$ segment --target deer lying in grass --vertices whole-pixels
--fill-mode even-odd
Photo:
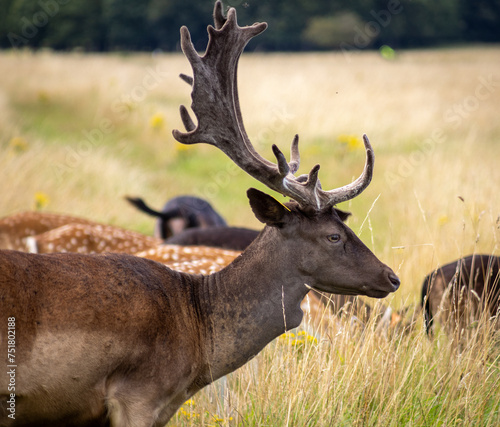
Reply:
[[[496,325],[500,327],[500,321],[498,320],[500,303],[500,258],[492,255],[481,255],[477,254],[468,256],[439,267],[425,278],[422,287],[422,306],[424,310],[425,329],[430,332],[435,319],[445,325],[448,331],[452,332],[459,328],[459,332],[474,321],[478,321],[484,312],[491,318],[496,318]]]
[[[0,249],[9,249],[37,253],[74,252],[87,254],[109,252],[120,252],[133,254],[160,245],[162,240],[118,227],[98,223],[78,217],[53,213],[37,212],[23,212],[0,219]]]
[[[26,237],[37,235],[68,224],[96,224],[93,222],[82,218],[66,215],[41,212],[22,212],[0,219],[0,249],[8,249],[26,251]]]
[[[217,226],[227,226],[226,222],[214,209],[208,202],[200,198],[192,196],[179,196],[173,198],[166,202],[161,211],[152,210],[141,198],[125,197],[129,202],[138,209],[150,215],[158,218],[154,232],[155,237],[165,240],[180,233],[185,230],[191,228],[203,228]]]
[[[226,250],[218,248],[199,246],[160,245],[161,246],[137,253],[136,256],[147,258],[168,265],[178,262],[210,261],[220,269],[230,264],[242,252],[238,251]],[[209,274],[215,270],[211,269],[211,271],[186,271],[195,274]]]
[[[88,254],[111,252],[134,254],[138,252],[157,247],[158,245],[162,244],[162,240],[136,232],[118,227],[109,225],[93,223],[94,224],[85,224],[71,223],[58,228],[53,229],[41,234],[27,237],[26,244],[29,252],[42,254],[46,253],[65,252],[70,252]]]
[[[287,163],[283,154],[273,145],[277,165],[258,155],[245,132],[238,103],[236,72],[238,59],[249,40],[266,29],[265,22],[239,28],[234,9],[229,9],[227,20],[222,13],[222,3],[217,1],[214,13],[215,27],[209,27],[209,44],[203,58],[196,53],[186,28],[181,28],[181,46],[193,68],[194,79],[184,78],[192,83],[192,108],[198,120],[197,127],[183,106],[180,112],[188,132],[174,131],[174,137],[181,143],[209,143],[219,148],[244,170],[270,188],[293,199],[285,205],[255,188],[247,191],[252,211],[266,226],[256,240],[226,268],[207,276],[177,272],[155,261],[124,254],[89,255],[73,254],[30,254],[13,251],[0,251],[0,303],[1,325],[15,324],[15,356],[9,364],[15,364],[15,409],[13,414],[7,374],[0,377],[1,426],[47,425],[164,426],[186,399],[208,384],[245,364],[277,336],[299,325],[303,315],[300,304],[310,288],[328,292],[382,298],[398,289],[400,281],[391,269],[380,261],[341,220],[333,205],[358,196],[370,184],[374,163],[374,156],[368,138],[364,137],[367,159],[363,173],[351,184],[329,191],[323,190],[318,181],[318,165],[306,176],[294,177],[299,165],[298,138],[293,141],[291,162]],[[0,329],[3,361],[8,353],[6,327]]]
[[[116,252],[132,254],[159,246],[165,243],[170,246],[174,245],[183,246],[205,246],[230,250],[244,250],[259,235],[258,231],[242,228],[226,227],[195,228],[186,230],[165,241],[158,238],[147,236],[140,233],[114,226],[96,223],[79,223],[76,217],[77,222],[67,224],[47,231],[41,234],[31,235],[21,238],[15,249],[35,253],[75,252],[86,254],[110,252]],[[72,217],[65,216],[70,222]]]
[[[162,240],[129,230],[114,226],[102,224],[74,216],[40,212],[22,212],[0,220],[0,240],[3,244],[0,249],[10,249],[36,253],[72,252],[87,254],[110,252],[117,252],[133,254],[162,244]]]

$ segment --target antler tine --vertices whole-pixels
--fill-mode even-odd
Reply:
[[[186,75],[182,73],[179,76],[181,79],[191,86],[193,85],[194,79],[190,76]]]
[[[180,116],[186,130],[190,132],[195,130],[196,129],[196,125],[195,124],[191,118],[185,106],[181,105],[180,108]]]
[[[296,135],[295,136],[292,142],[291,149],[291,157],[289,165],[291,173],[295,174],[299,168],[300,164],[300,156],[298,147],[299,137],[300,136]]]
[[[311,188],[311,190],[321,190],[321,186],[318,179],[318,175],[320,167],[319,163],[312,168],[310,173],[309,173],[307,181],[305,182],[305,186]]]
[[[226,21],[226,19],[223,14],[222,7],[222,3],[219,1],[215,3],[214,10],[214,15],[213,13],[215,27],[218,31],[222,28]]]
[[[273,152],[278,162],[278,169],[280,174],[283,178],[287,176],[290,171],[290,168],[283,153],[281,151],[274,143],[272,147]]]

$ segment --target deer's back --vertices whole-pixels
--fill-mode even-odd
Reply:
[[[171,330],[176,323],[188,323],[189,315],[197,310],[192,297],[195,286],[191,281],[191,276],[174,271],[159,263],[150,260],[124,254],[84,255],[62,253],[38,255],[12,251],[0,251],[0,281],[2,313],[9,317],[16,317],[16,322],[25,324],[25,328],[32,330],[70,330],[74,328],[92,330],[110,330],[116,333],[127,333],[127,329],[144,330],[144,337],[146,341],[153,321],[157,332]],[[177,313],[186,314],[185,318]]]
[[[463,304],[472,304],[477,311],[481,307],[487,306],[491,315],[496,315],[499,306],[500,290],[500,258],[490,255],[475,254],[452,262],[440,267],[425,278],[422,287],[422,303],[425,309],[426,323],[428,327],[432,324],[432,318],[441,307],[448,311],[464,311]]]
[[[201,362],[202,350],[200,336],[200,316],[195,287],[190,281],[191,276],[172,271],[158,262],[122,254],[93,255],[61,254],[34,255],[13,251],[0,251],[0,311],[3,325],[7,325],[7,318],[15,318],[17,375],[16,390],[18,413],[33,414],[34,420],[41,418],[45,407],[57,407],[63,412],[81,404],[88,405],[82,413],[99,414],[104,411],[103,402],[122,392],[121,388],[125,385],[139,390],[147,384],[148,389],[140,392],[145,393],[157,387],[174,387],[182,381],[192,381]],[[0,397],[7,394],[6,375],[0,382]],[[6,354],[6,342],[0,335],[1,351]]]

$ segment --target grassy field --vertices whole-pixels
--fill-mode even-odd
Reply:
[[[400,52],[394,60],[385,60],[377,52],[305,54],[243,55],[239,66],[240,97],[247,132],[261,154],[272,159],[270,144],[277,143],[286,154],[295,133],[300,135],[302,174],[318,162],[322,165],[320,176],[324,189],[344,185],[361,172],[364,162],[361,134],[369,135],[376,155],[374,182],[361,196],[339,208],[353,212],[348,224],[371,249],[398,273],[403,283],[397,293],[384,301],[398,308],[417,305],[422,278],[436,266],[474,252],[500,254],[500,200],[498,196],[500,147],[500,47],[477,47],[471,48]],[[188,62],[180,55],[94,55],[17,52],[1,52],[0,57],[0,150],[1,216],[32,209],[72,214],[152,234],[153,220],[129,207],[122,196],[136,194],[158,209],[168,198],[186,193],[204,197],[233,225],[260,227],[250,210],[244,193],[249,186],[264,187],[234,167],[226,157],[210,146],[180,147],[171,136],[172,129],[182,128],[178,111],[179,104],[190,105],[190,88],[177,77],[180,72],[190,73]],[[252,362],[227,378],[226,402],[218,401],[209,390],[200,393],[178,413],[171,425],[239,425],[252,426],[303,425],[374,426],[497,425],[500,415],[500,345],[498,338],[487,332],[488,322],[479,322],[460,345],[438,330],[433,341],[426,339],[420,319],[409,334],[380,335],[371,324],[365,330],[335,325],[319,339],[277,339]]]

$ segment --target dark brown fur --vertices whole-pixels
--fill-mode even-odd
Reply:
[[[466,257],[441,266],[425,278],[422,287],[422,306],[424,310],[426,331],[430,331],[436,315],[441,311],[440,320],[453,330],[458,324],[463,328],[472,319],[477,320],[485,309],[491,317],[498,315],[500,291],[500,258],[492,255],[477,255]]]

